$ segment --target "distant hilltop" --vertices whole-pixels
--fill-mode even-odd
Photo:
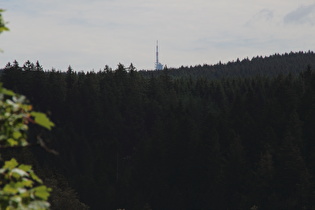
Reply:
[[[250,77],[260,75],[270,76],[274,76],[280,74],[286,74],[290,73],[293,74],[297,74],[309,68],[315,69],[315,54],[313,51],[303,52],[293,52],[281,54],[276,54],[269,56],[258,56],[251,58],[253,59],[246,58],[242,60],[238,59],[225,63],[220,62],[216,64],[212,65],[205,64],[201,65],[191,66],[182,66],[179,68],[165,68],[170,76],[175,77],[185,77],[198,78],[217,79],[225,77]],[[152,76],[157,76],[163,73],[163,71],[141,71],[143,75]]]

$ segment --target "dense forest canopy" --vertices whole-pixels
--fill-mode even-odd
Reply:
[[[301,51],[296,53],[292,52],[283,54],[276,54],[269,56],[264,57],[260,56],[253,57],[252,59],[246,58],[242,60],[238,59],[225,63],[220,62],[216,64],[212,65],[205,64],[201,65],[191,66],[182,66],[179,68],[168,68],[170,77],[186,77],[199,78],[216,79],[224,77],[249,77],[257,75],[271,76],[275,76],[281,73],[285,74],[289,72],[293,74],[296,74],[305,69],[305,64],[315,66],[315,57],[313,51],[303,52]],[[150,72],[152,71],[140,71],[145,75],[158,75],[162,73],[158,71]]]
[[[314,186],[315,164],[315,73],[312,69],[315,64],[315,56],[313,52],[303,52],[233,61],[226,64],[208,65],[149,72],[136,70],[134,66],[125,67],[120,63],[114,71],[107,66],[99,72],[75,72],[70,66],[66,72],[53,70],[45,71],[38,61],[35,65],[28,61],[22,66],[15,61],[1,70],[1,82],[8,88],[28,96],[38,111],[48,111],[56,127],[51,133],[43,133],[49,147],[59,152],[59,156],[55,156],[37,148],[31,148],[30,152],[44,170],[52,170],[63,176],[78,193],[81,200],[93,209],[241,209],[315,209]],[[35,127],[30,135],[36,133]]]

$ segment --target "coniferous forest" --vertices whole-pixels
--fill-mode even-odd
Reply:
[[[26,162],[31,162],[46,183],[54,189],[51,199],[52,209],[100,209],[153,210],[184,209],[191,210],[226,209],[236,210],[251,209],[315,209],[315,54],[311,52],[293,53],[233,61],[225,64],[208,65],[165,69],[161,71],[137,71],[132,64],[126,67],[120,63],[115,70],[107,66],[98,72],[77,72],[70,67],[66,70],[44,70],[39,62],[33,63],[28,61],[21,65],[16,61],[9,63],[0,72],[0,80],[6,88],[27,96],[36,109],[48,114],[56,126],[52,131],[46,132],[33,127],[30,132],[31,137],[39,133],[44,141],[48,151],[39,146],[15,149],[1,152],[4,157],[8,153],[14,153],[19,156]],[[48,150],[58,151],[58,156]]]

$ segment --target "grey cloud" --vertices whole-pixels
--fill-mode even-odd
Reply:
[[[284,18],[284,23],[289,24],[293,23],[294,24],[309,24],[314,25],[315,23],[315,3],[307,6],[302,6],[293,11],[289,12]]]
[[[247,22],[246,22],[245,26],[251,26],[249,27],[253,26],[258,23],[267,22],[273,19],[274,15],[273,11],[272,11],[268,9],[263,9],[261,10],[257,13]]]
[[[264,9],[260,11],[257,15],[257,17],[265,20],[269,20],[273,18],[274,14],[272,13],[274,12],[268,9]]]

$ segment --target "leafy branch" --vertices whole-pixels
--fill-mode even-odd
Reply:
[[[7,22],[4,21],[2,15],[2,13],[6,10],[0,9],[0,33],[4,31],[9,31],[9,28],[6,27]]]
[[[13,157],[10,161],[5,161],[0,171],[0,209],[5,209],[9,210],[14,209],[32,209],[37,210],[48,209],[50,205],[47,201],[50,194],[51,189],[45,186],[40,178],[35,174],[30,165],[19,164]],[[17,147],[24,147],[30,145],[27,139],[27,133],[30,123],[37,124],[49,130],[55,125],[44,113],[32,111],[32,107],[28,102],[25,96],[19,95],[10,90],[3,88],[0,83],[0,148]],[[38,137],[38,143],[47,150],[45,145],[40,137]]]

